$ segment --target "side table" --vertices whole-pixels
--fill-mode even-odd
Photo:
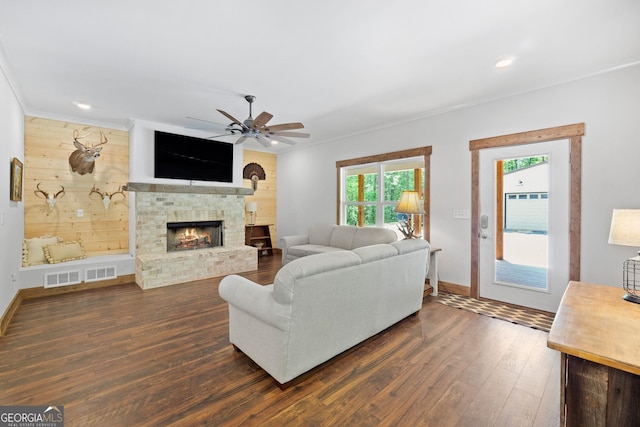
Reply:
[[[433,289],[432,296],[438,296],[438,254],[443,249],[431,247],[430,250],[430,260],[427,275],[428,280],[429,278],[429,283]]]

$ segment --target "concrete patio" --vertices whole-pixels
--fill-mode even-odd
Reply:
[[[496,260],[496,279],[501,282],[509,283],[542,289],[546,288],[548,260],[548,235],[544,234],[509,232],[504,232],[504,260]]]

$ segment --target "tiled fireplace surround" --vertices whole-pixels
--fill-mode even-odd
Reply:
[[[252,190],[247,188],[149,184],[143,183],[129,183],[125,189],[136,192],[135,206],[136,282],[142,289],[147,289],[257,269],[257,249],[244,245],[245,227],[244,196],[252,194]],[[224,221],[224,237],[223,246],[212,248],[187,251],[167,252],[167,222]]]

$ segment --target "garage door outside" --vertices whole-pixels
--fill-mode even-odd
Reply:
[[[538,233],[548,233],[548,193],[543,193],[509,193],[505,194],[505,231],[533,232]]]

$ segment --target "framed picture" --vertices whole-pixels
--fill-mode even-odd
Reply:
[[[22,193],[23,171],[23,163],[14,157],[11,162],[10,190],[10,200],[15,201],[22,201]]]

